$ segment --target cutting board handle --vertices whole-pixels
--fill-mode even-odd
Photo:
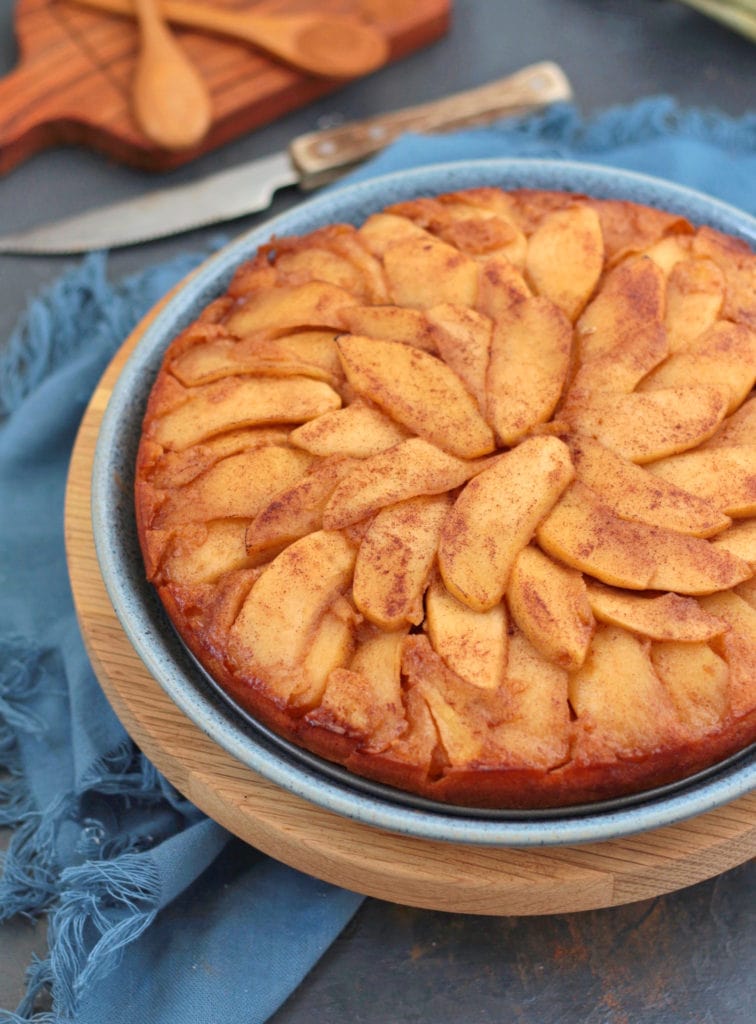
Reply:
[[[49,74],[41,74],[39,68],[32,63],[22,63],[0,80],[0,173],[4,173],[24,159],[52,144],[70,137],[66,130],[65,121],[61,122],[60,100]]]

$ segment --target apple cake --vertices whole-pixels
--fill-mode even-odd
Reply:
[[[179,634],[224,691],[273,732],[364,777],[446,803],[503,809],[564,806],[621,796],[685,778],[756,740],[756,263],[746,243],[676,215],[629,202],[557,192],[480,188],[398,203],[354,226],[334,224],[301,237],[276,238],[238,269],[230,285],[168,348],[148,402],[136,467],[136,514],[146,570]]]

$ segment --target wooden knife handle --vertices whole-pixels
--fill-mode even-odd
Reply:
[[[571,98],[571,88],[563,71],[555,63],[543,62],[525,68],[510,76],[471,90],[428,103],[330,129],[299,136],[290,144],[290,154],[302,176],[302,187],[313,187],[321,184],[337,171],[358,162],[385,147],[405,132],[430,133],[491,122],[501,117],[525,112],[553,102]]]

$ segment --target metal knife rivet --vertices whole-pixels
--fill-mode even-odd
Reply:
[[[332,155],[336,150],[336,145],[332,141],[324,140],[317,145],[317,152],[321,155],[325,156]]]

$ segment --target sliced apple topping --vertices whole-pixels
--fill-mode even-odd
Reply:
[[[699,495],[717,506],[727,515],[738,518],[756,515],[756,444],[751,444],[694,451],[658,461],[648,467],[650,472],[669,482]]]
[[[401,424],[433,444],[461,458],[471,458],[489,453],[495,448],[492,431],[480,414],[475,401],[456,374],[442,362],[429,354],[399,343],[345,335],[337,341],[347,377],[355,391],[374,402]]]
[[[371,215],[358,231],[358,236],[369,252],[375,256],[382,259],[390,247],[403,240],[418,238],[424,240],[431,240],[432,236],[427,232],[407,218],[388,212],[384,212]]]
[[[342,456],[365,458],[387,450],[408,437],[408,431],[373,406],[358,400],[342,409],[327,413],[312,420],[291,432],[289,439],[292,444],[321,457]]]
[[[556,438],[545,436],[529,439],[499,458],[487,469],[472,479],[461,493],[444,522],[439,549],[439,567],[446,586],[456,598],[476,611],[485,611],[497,605],[504,594],[511,569],[517,554],[530,540],[537,526],[552,508],[574,476],[574,471],[567,447]]]
[[[732,591],[709,595],[701,601],[706,611],[724,620],[730,628],[719,639],[719,644],[714,644],[715,649],[729,664],[729,682],[728,693],[731,713],[736,719],[756,712],[756,611],[751,604]]]
[[[384,268],[391,298],[398,305],[421,309],[446,301],[473,306],[477,297],[479,268],[477,262],[455,248],[429,235],[425,237],[414,237],[399,241],[389,247],[384,254]]]
[[[135,512],[145,567],[177,628],[210,671],[262,724],[348,769],[432,799],[502,808],[566,805],[628,794],[704,768],[756,739],[756,333],[756,256],[746,244],[663,211],[560,191],[483,188],[399,202],[360,226],[331,225],[299,238],[274,239],[237,271],[226,293],[170,344],[148,404],[136,465]]]
[[[752,573],[747,563],[726,551],[714,547],[709,541],[656,526],[621,519],[602,503],[596,494],[580,482],[576,482],[567,491],[537,529],[538,544],[552,556],[610,585],[636,590],[667,590],[689,595],[706,594],[731,587],[749,577]]]
[[[714,538],[712,542],[714,546],[728,551],[747,562],[756,570],[756,518],[751,518],[735,523],[731,527]]]
[[[229,634],[245,667],[245,671],[264,672],[271,682],[277,698],[285,702],[297,689],[306,688],[310,682],[303,667],[325,613],[350,584],[356,553],[354,547],[338,532],[317,531],[290,545],[269,564],[252,588]],[[337,626],[335,630],[337,645],[343,640],[344,632]]]
[[[281,332],[302,328],[342,328],[341,309],[358,304],[358,298],[343,289],[327,283],[314,281],[297,286],[282,285],[254,293],[241,307],[228,318],[226,325],[231,332],[241,337],[263,330],[275,330]]]
[[[721,386],[729,391],[727,413],[733,413],[746,398],[756,382],[756,332],[741,324],[720,321],[681,351],[671,356],[642,381],[639,390],[649,391],[678,386],[694,385],[703,380],[709,385]]]
[[[650,655],[653,667],[671,698],[678,716],[689,736],[700,737],[716,730],[721,726],[729,711],[729,672],[727,663],[704,642],[669,642],[651,644]]]
[[[520,631],[515,630],[510,638],[507,667],[503,689],[506,696],[506,720],[492,728],[480,757],[482,763],[505,764],[515,767],[551,769],[563,764],[568,760],[571,734],[570,709],[568,699],[568,672],[541,654]]]
[[[181,527],[175,532],[167,554],[161,565],[161,575],[163,579],[188,585],[213,582],[226,573],[250,567],[253,561],[247,556],[244,544],[246,521],[237,519],[224,519],[192,524]]]
[[[506,592],[507,602],[516,624],[537,650],[545,657],[565,669],[574,670],[583,664],[595,625],[588,598],[586,585],[580,572],[556,563],[536,547],[529,545],[521,550],[514,563]]]
[[[434,649],[450,669],[468,683],[486,690],[494,690],[501,686],[506,668],[508,642],[506,610],[502,602],[485,612],[475,611],[452,596],[438,577],[431,581],[426,594],[426,610],[425,627]]]
[[[236,517],[251,519],[268,503],[271,490],[275,492],[287,488],[300,481],[312,463],[312,457],[307,453],[288,448],[272,446],[239,453],[219,461],[204,473],[182,488],[169,492],[156,520],[156,525]]]
[[[584,406],[573,406],[563,412],[564,418],[575,432],[588,435],[632,462],[644,464],[684,451],[695,446],[712,435],[726,414],[730,390],[721,386],[673,386],[651,392],[620,395],[609,393],[594,394]]]
[[[343,315],[348,330],[353,334],[408,344],[432,353],[437,351],[436,339],[427,318],[421,311],[388,304],[376,306],[357,306],[347,309]]]
[[[361,745],[372,752],[381,752],[408,730],[408,725],[403,705],[401,681],[401,665],[402,647],[406,631],[385,633],[378,632],[363,641],[348,668],[338,668],[330,672],[319,706],[308,713],[305,720],[310,724],[359,739]]]
[[[753,444],[756,437],[756,397],[751,397],[737,411],[723,421],[717,431],[700,447],[704,448],[725,447],[733,447],[742,445]]]
[[[306,473],[289,486],[277,492],[254,517],[247,528],[245,538],[247,554],[251,556],[266,552],[273,552],[307,534],[321,529],[324,511],[328,501],[339,482],[353,469],[355,463],[352,459],[336,457],[332,459],[326,459],[309,466]]]
[[[384,508],[375,517],[360,546],[355,566],[352,596],[358,608],[370,621],[387,630],[395,630],[407,624],[419,625],[424,617],[423,596],[437,549],[441,525],[451,503],[447,494],[433,496],[422,495]]]
[[[437,350],[447,365],[453,370],[476,400],[480,409],[484,410],[486,406],[486,374],[490,353],[493,325],[491,320],[472,309],[448,303],[429,308],[426,312],[426,319],[432,328]]]
[[[721,315],[727,319],[746,324],[756,330],[756,256],[745,241],[721,233],[707,226],[702,226],[696,233],[693,240],[693,252],[695,256],[707,257],[714,261],[722,272],[725,280],[725,299]]]
[[[298,334],[275,338],[264,336],[247,338],[242,341],[225,338],[209,344],[192,346],[170,364],[171,371],[186,387],[192,387],[229,376],[256,374],[263,376],[302,376],[322,380],[336,386],[344,377],[334,340],[334,332],[304,331]]]
[[[621,518],[657,525],[696,536],[709,537],[726,529],[732,522],[713,503],[648,472],[648,468],[638,466],[585,435],[573,435],[565,439],[571,450],[577,478],[594,491],[607,506]]]
[[[486,377],[487,418],[504,444],[513,445],[536,425],[543,423],[550,417],[560,397],[570,362],[571,328],[564,314],[549,299],[533,298],[513,303],[494,323],[490,357]]]
[[[723,273],[712,260],[702,258],[680,261],[672,270],[667,280],[665,322],[670,353],[682,351],[699,336],[713,326],[719,316],[724,299],[725,285]]]
[[[163,451],[162,446],[156,446],[156,458],[147,472],[152,483],[159,488],[181,487],[197,477],[223,458],[245,451],[274,445],[284,448],[287,444],[289,433],[286,429],[272,427],[234,430],[218,435],[182,451]]]
[[[570,677],[569,686],[570,702],[577,716],[576,726],[577,738],[574,756],[595,761],[612,760],[618,757],[638,757],[656,750],[659,746],[679,742],[681,727],[671,696],[654,669],[650,654],[650,644],[615,626],[603,625],[597,629],[584,665]]]
[[[385,507],[418,495],[440,494],[453,489],[484,469],[489,464],[487,460],[471,461],[455,458],[419,438],[410,438],[359,463],[337,487],[333,493],[324,513],[324,523],[327,529],[338,529],[357,522]]]
[[[326,383],[305,378],[255,378],[229,378],[193,389],[188,400],[156,421],[153,435],[155,441],[166,448],[180,451],[221,433],[245,427],[264,426],[283,423],[301,423],[341,406],[341,397]]]
[[[643,596],[591,583],[587,589],[587,597],[594,615],[600,621],[622,627],[642,636],[661,641],[676,641],[690,643],[707,641],[724,632],[727,626],[724,621],[706,612],[696,599],[671,593],[655,596]]]
[[[547,215],[529,239],[526,261],[526,274],[537,294],[544,296],[556,304],[572,322],[576,319],[592,294],[603,270],[604,256],[603,236],[598,215],[589,205],[580,202]]]
[[[642,350],[651,345],[656,348],[656,339],[663,327],[665,284],[664,274],[657,264],[647,257],[639,257],[619,264],[607,277],[599,294],[587,307],[577,323],[577,335],[579,339],[579,354],[581,361],[586,362],[614,351],[630,348]]]
[[[477,306],[477,311],[493,320],[506,313],[512,303],[532,297],[532,293],[527,283],[517,267],[505,257],[493,256],[484,262],[481,267]]]

